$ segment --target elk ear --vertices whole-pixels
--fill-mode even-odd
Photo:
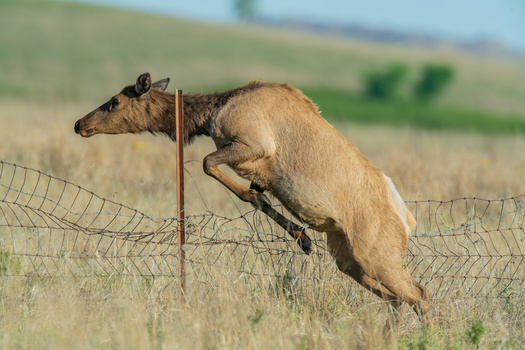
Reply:
[[[156,89],[162,90],[162,91],[166,90],[166,89],[170,82],[170,78],[165,78],[167,79],[160,80],[152,84],[152,87]]]
[[[146,94],[150,89],[151,87],[151,78],[149,73],[145,73],[141,75],[137,78],[137,79],[135,87],[136,92],[140,95]]]

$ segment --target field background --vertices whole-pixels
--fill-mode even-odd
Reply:
[[[157,218],[176,215],[174,144],[165,138],[148,135],[99,136],[84,140],[73,133],[73,123],[148,70],[154,79],[172,78],[170,89],[180,88],[186,91],[208,91],[235,86],[253,79],[287,82],[302,89],[317,103],[325,116],[375,164],[392,177],[404,200],[449,199],[470,196],[494,199],[524,194],[525,163],[525,102],[525,64],[521,61],[501,58],[479,57],[445,48],[425,49],[393,45],[385,46],[354,40],[248,26],[203,24],[94,6],[47,1],[16,1],[0,0],[0,159],[34,168],[69,181]],[[332,292],[319,296],[313,284],[310,293],[323,303],[313,304],[314,297],[294,300],[258,281],[237,284],[238,275],[219,265],[217,284],[201,291],[183,308],[176,303],[176,287],[164,280],[149,284],[140,279],[22,279],[0,276],[0,346],[7,348],[237,348],[294,348],[298,349],[339,348],[473,348],[471,332],[480,321],[486,329],[480,345],[488,348],[525,347],[524,309],[520,302],[511,306],[499,300],[456,302],[433,305],[438,328],[434,335],[419,327],[416,317],[408,312],[398,332],[388,341],[381,332],[388,310],[376,299],[365,294],[358,303],[348,303],[349,296],[361,290],[344,279],[334,280]],[[404,100],[378,105],[359,99],[361,77],[367,70],[378,69],[394,62],[406,63],[414,74],[426,62],[446,62],[456,69],[456,80],[432,106],[416,106]],[[214,148],[210,141],[201,139],[185,151],[187,166],[200,190],[199,198],[185,198],[191,215],[209,210],[219,215],[238,216],[252,208],[233,199],[223,187],[202,173],[200,160]],[[425,123],[426,113],[461,121],[459,128],[450,123]],[[490,121],[487,127],[477,127],[474,117]],[[512,125],[500,131],[495,125],[499,124]]]

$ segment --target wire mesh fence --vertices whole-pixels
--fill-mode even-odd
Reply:
[[[33,169],[0,161],[0,276],[38,277],[42,278],[66,276],[85,277],[122,275],[129,276],[178,278],[178,243],[177,221],[175,217],[155,218],[129,207],[102,197],[75,184]],[[407,205],[416,218],[417,224],[414,234],[410,238],[405,258],[406,267],[414,278],[428,287],[433,299],[491,297],[521,295],[525,277],[525,227],[525,195],[499,200],[488,200],[476,198],[463,198],[447,201],[410,201]],[[342,278],[326,249],[323,235],[312,231],[308,233],[313,241],[312,253],[306,256],[283,230],[258,211],[253,210],[236,217],[227,217],[208,212],[200,215],[186,216],[186,243],[183,248],[186,256],[186,276],[189,284],[214,284],[218,268],[224,273],[234,273],[240,276],[259,276],[278,279],[284,283],[319,283]],[[289,216],[281,207],[275,206],[285,215]]]

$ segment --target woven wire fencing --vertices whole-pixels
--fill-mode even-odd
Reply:
[[[154,218],[134,209],[102,197],[75,184],[33,169],[0,161],[0,277],[15,276],[44,278],[65,276],[84,277],[107,276],[129,276],[178,278],[178,235],[176,217]],[[464,198],[447,201],[412,201],[406,203],[418,222],[416,230],[410,238],[405,258],[405,266],[414,278],[429,288],[433,299],[495,297],[523,294],[522,289],[525,279],[525,207],[525,195],[499,200]],[[186,243],[183,248],[185,252],[187,284],[213,285],[216,281],[218,268],[222,273],[233,273],[241,277],[257,276],[281,281],[281,283],[313,283],[326,284],[337,279],[348,279],[339,272],[325,248],[324,236],[314,231],[307,232],[313,242],[312,254],[306,256],[285,232],[259,211],[253,210],[236,217],[223,217],[210,212],[186,217]],[[290,217],[281,207],[275,207]]]

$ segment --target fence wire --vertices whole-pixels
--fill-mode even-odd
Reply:
[[[102,197],[75,184],[30,168],[0,161],[0,276],[45,277],[73,276],[78,277],[109,276],[119,275],[130,276],[178,278],[178,237],[176,217],[154,218],[134,209]],[[406,267],[414,278],[429,288],[433,299],[472,297],[476,298],[521,295],[525,277],[524,265],[525,237],[525,194],[517,197],[498,200],[463,198],[447,201],[409,201],[407,205],[416,218],[417,226],[410,239],[405,257]],[[223,217],[210,212],[186,217],[186,242],[185,246],[187,283],[213,285],[220,274],[234,273],[240,277],[255,276],[277,279],[286,284],[302,281],[325,284],[329,281],[344,278],[326,251],[323,235],[313,231],[307,232],[313,241],[312,253],[307,257],[282,229],[258,211],[253,210],[236,217]]]

